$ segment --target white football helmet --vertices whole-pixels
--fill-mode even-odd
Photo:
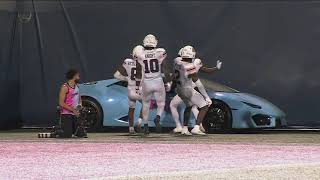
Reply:
[[[188,45],[186,46],[182,49],[181,56],[183,58],[193,58],[191,59],[195,58],[196,53],[194,48],[192,46]]]
[[[178,57],[179,55],[181,58],[182,54],[183,48],[181,48],[178,53]]]
[[[143,42],[143,46],[146,47],[153,47],[153,48],[157,47],[157,44],[158,42],[155,36],[151,34],[149,34],[144,38]]]
[[[138,45],[134,47],[132,51],[132,54],[133,58],[137,58],[144,50],[143,46],[139,45]]]

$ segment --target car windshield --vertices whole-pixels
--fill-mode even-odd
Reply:
[[[211,91],[220,92],[234,93],[238,93],[239,91],[224,85],[220,84],[219,83],[204,79],[201,79],[201,81],[207,90]]]

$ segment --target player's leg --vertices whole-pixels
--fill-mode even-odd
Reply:
[[[199,113],[198,107],[194,105],[193,107],[192,105],[192,112],[195,118],[196,121]],[[205,130],[201,122],[200,124],[200,130],[205,133]]]
[[[145,134],[149,134],[148,119],[149,115],[150,101],[151,96],[146,97],[144,99],[146,100],[143,100],[143,106],[142,110],[143,116],[144,128],[144,132]]]
[[[141,109],[139,117],[137,121],[137,132],[140,133],[142,132],[141,127],[143,119],[143,116],[142,109]]]
[[[205,106],[201,108],[200,107],[199,113],[197,117],[196,125],[198,125],[202,124],[202,122],[208,110],[208,106],[207,105]]]
[[[162,115],[164,111],[165,103],[166,94],[164,86],[162,79],[159,84],[155,84],[158,86],[156,87],[155,88],[154,95],[157,105],[157,114],[155,119],[154,120],[154,124],[155,122],[157,132],[161,132],[161,126],[160,122],[161,116]]]
[[[195,105],[193,105],[191,110],[195,118],[196,119],[197,119],[199,112],[198,107]]]
[[[128,91],[128,101],[129,109],[128,113],[129,127],[129,133],[131,134],[135,134],[134,127],[134,114],[136,105],[136,101],[138,97],[138,93],[137,95],[135,88],[130,88],[129,86]]]
[[[135,108],[136,107],[132,106],[133,102],[131,104],[131,106],[129,106],[128,116],[129,124],[129,133],[131,134],[135,134],[134,127],[133,128],[134,122],[134,116]],[[130,100],[129,101],[130,103]],[[135,101],[134,102],[135,104]]]
[[[176,128],[172,131],[175,133],[180,133],[182,130],[182,126],[181,124],[179,115],[178,110],[178,106],[183,103],[182,99],[177,95],[171,100],[170,104],[170,108],[172,116],[176,124]]]
[[[183,128],[181,132],[182,135],[193,135],[189,132],[188,128],[190,116],[191,111],[193,103],[192,105],[192,102],[190,100],[191,97],[193,92],[193,89],[189,88],[185,88],[181,89],[179,88],[178,87],[177,92],[179,96],[182,100],[186,106],[186,107],[184,111],[184,118],[183,124],[184,124]]]
[[[189,132],[188,127],[190,116],[192,106],[187,106],[184,111],[184,124],[183,128],[181,132],[182,135],[193,135]]]
[[[192,130],[191,132],[194,134],[198,134],[201,135],[205,134],[205,130],[202,125],[202,122],[208,110],[208,106],[203,106],[205,107],[200,108],[198,118],[197,116],[196,124]]]
[[[150,87],[147,82],[146,80],[142,85],[142,90],[143,94],[142,101],[143,103],[142,112],[144,124],[144,132],[145,134],[149,134],[148,120],[149,116],[150,101],[152,96],[152,90],[151,92]]]
[[[208,110],[208,108],[207,104],[205,100],[201,94],[195,90],[194,89],[193,94],[190,99],[191,103],[196,106],[199,107],[199,111],[198,115],[196,119],[196,124],[192,130],[191,133],[196,134],[202,135],[205,134],[200,129],[200,125],[206,114]]]

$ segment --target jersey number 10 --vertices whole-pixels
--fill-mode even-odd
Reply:
[[[160,68],[159,67],[159,63],[157,59],[151,59],[149,60],[144,60],[143,62],[145,66],[145,73],[151,73],[149,72],[154,73],[159,72]]]

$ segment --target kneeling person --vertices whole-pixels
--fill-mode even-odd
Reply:
[[[81,105],[81,100],[79,90],[78,83],[80,79],[80,72],[74,69],[70,69],[66,74],[66,76],[67,82],[63,84],[60,90],[59,97],[59,105],[61,109],[60,114],[61,112],[61,127],[63,132],[61,136],[65,138],[71,138],[73,134],[77,136],[86,137],[86,132],[79,132],[78,127],[79,129],[79,120]],[[85,131],[84,128],[83,131]]]

